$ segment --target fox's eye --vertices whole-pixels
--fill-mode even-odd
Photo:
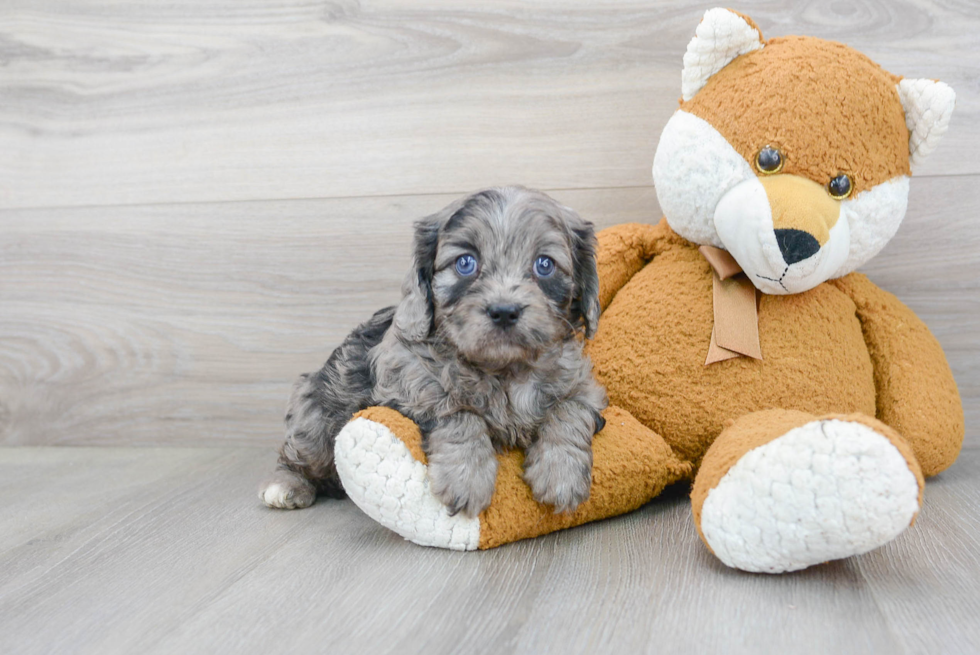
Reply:
[[[784,160],[782,155],[779,150],[768,145],[761,149],[757,155],[755,163],[758,170],[765,174],[776,174],[783,168]]]
[[[830,181],[827,187],[829,193],[831,197],[838,200],[842,200],[846,198],[851,194],[852,186],[850,179],[846,174],[839,174]]]

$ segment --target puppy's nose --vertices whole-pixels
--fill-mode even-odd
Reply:
[[[776,240],[786,264],[791,265],[804,260],[816,254],[820,249],[820,245],[817,239],[807,232],[796,229],[775,229]]]
[[[518,320],[522,312],[523,308],[515,304],[497,304],[488,306],[487,313],[494,325],[504,328],[514,325]]]

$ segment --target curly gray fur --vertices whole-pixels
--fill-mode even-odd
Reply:
[[[592,337],[600,314],[593,226],[543,193],[519,187],[489,189],[462,199],[415,224],[414,263],[403,285],[403,297],[398,306],[382,310],[352,332],[318,372],[300,377],[286,413],[286,436],[275,475],[263,484],[259,495],[270,506],[291,508],[311,505],[317,493],[343,495],[333,460],[334,438],[353,413],[372,405],[389,405],[416,421],[422,430],[433,492],[454,512],[476,515],[489,504],[496,480],[496,451],[516,447],[526,449],[525,478],[537,500],[570,512],[588,497],[591,478],[591,438],[603,425],[601,414],[607,403],[605,392],[592,378],[590,362],[582,350],[581,334]],[[472,256],[478,265],[473,274],[462,275],[455,265],[462,256]],[[534,263],[542,256],[554,263],[549,274],[539,275]],[[509,323],[491,310],[498,307],[511,308]]]

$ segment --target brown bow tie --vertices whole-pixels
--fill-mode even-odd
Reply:
[[[713,305],[714,323],[705,365],[741,356],[762,360],[758,326],[757,291],[736,261],[727,251],[711,246],[704,245],[699,247],[699,251],[713,268]]]

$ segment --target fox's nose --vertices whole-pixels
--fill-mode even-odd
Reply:
[[[498,327],[505,328],[512,326],[517,322],[521,315],[523,308],[515,304],[496,304],[487,307],[487,314],[493,323]]]
[[[786,264],[793,265],[816,255],[830,239],[830,232],[839,221],[841,214],[841,202],[830,197],[826,188],[807,178],[788,173],[759,178],[769,202],[774,232],[778,247]]]
[[[818,252],[821,246],[816,238],[803,230],[795,229],[774,229],[775,235],[778,246],[787,265],[791,265],[809,258]]]

